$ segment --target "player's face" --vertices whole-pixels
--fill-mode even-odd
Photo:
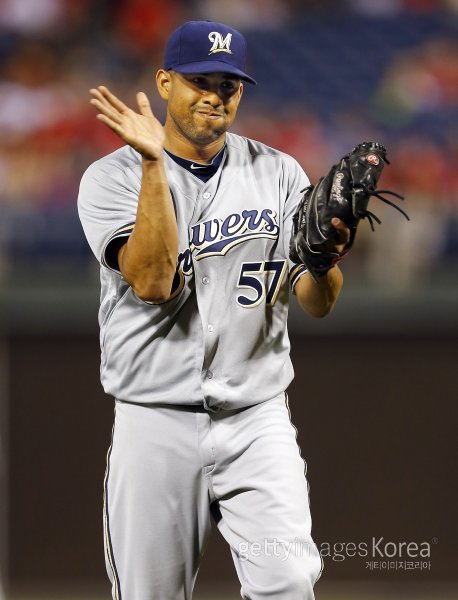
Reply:
[[[168,106],[167,122],[166,126],[171,126],[191,142],[198,145],[204,145],[215,141],[228,130],[236,114],[242,93],[243,87],[240,79],[229,74],[221,73],[199,74],[182,74],[174,72],[166,72],[169,79],[166,85],[166,94],[161,93],[162,97],[167,100]]]

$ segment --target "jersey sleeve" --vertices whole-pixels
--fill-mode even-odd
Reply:
[[[287,256],[289,257],[289,248],[293,226],[293,217],[303,195],[303,191],[310,185],[310,181],[300,165],[291,157],[285,154],[284,173],[285,178],[284,181],[286,196],[283,217],[283,228],[284,234],[283,239],[285,247],[284,248]],[[301,263],[295,263],[288,258],[289,268],[289,279],[292,291],[299,279],[307,270],[305,266]]]
[[[119,273],[119,267],[117,259],[118,251],[124,241],[131,233],[135,223],[140,187],[140,179],[133,169],[122,165],[113,160],[98,161],[89,167],[82,178],[78,197],[78,210],[83,229],[92,251],[99,262],[104,266]]]

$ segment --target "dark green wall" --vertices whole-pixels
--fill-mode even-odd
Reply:
[[[457,338],[444,336],[329,336],[292,339],[296,378],[289,391],[293,421],[299,430],[299,442],[307,462],[315,542],[320,544],[365,543],[383,536],[385,541],[432,543],[431,572],[415,571],[410,574],[384,571],[369,574],[363,558],[347,558],[343,561],[325,560],[327,578],[407,577],[450,578],[455,574],[457,555],[455,514],[457,491],[456,464]],[[10,577],[12,582],[104,581],[101,510],[103,476],[112,423],[112,400],[104,395],[99,382],[99,351],[97,335],[16,335],[6,338],[9,378]],[[235,580],[230,555],[216,532],[201,571],[201,580]]]

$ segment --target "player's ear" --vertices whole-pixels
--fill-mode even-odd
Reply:
[[[163,100],[168,100],[169,96],[170,89],[172,82],[172,76],[171,72],[163,69],[159,69],[156,75],[156,80],[158,91],[160,95]]]

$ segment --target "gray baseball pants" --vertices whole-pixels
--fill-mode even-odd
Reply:
[[[307,481],[296,440],[296,431],[290,421],[289,412],[283,395],[245,409],[209,411],[201,407],[162,405],[140,405],[117,401],[112,443],[108,454],[104,501],[104,534],[106,561],[114,600],[190,600],[198,568],[210,531],[210,504],[217,503],[220,515],[218,528],[230,546],[244,599],[310,600],[314,598],[313,587],[321,571],[321,558],[312,540]]]

